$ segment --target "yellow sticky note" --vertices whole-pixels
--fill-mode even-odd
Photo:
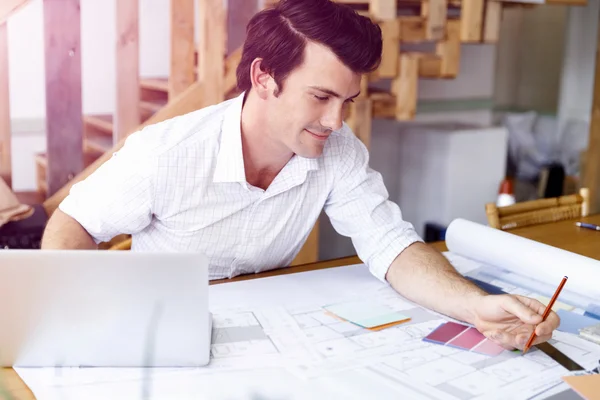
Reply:
[[[556,312],[557,311],[561,309],[568,311],[570,311],[574,309],[574,307],[556,300],[552,308],[552,310]],[[543,304],[547,306],[549,303],[551,299],[547,297],[541,295],[537,295],[533,297]]]

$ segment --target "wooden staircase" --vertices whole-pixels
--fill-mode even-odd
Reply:
[[[53,168],[49,170],[49,156],[40,153],[35,157],[39,192],[45,196],[44,208],[51,215],[65,197],[73,184],[86,178],[122,146],[128,135],[144,127],[221,101],[237,94],[235,70],[241,57],[240,48],[226,56],[227,38],[243,35],[245,23],[256,11],[248,0],[227,0],[227,10],[222,0],[200,0],[197,18],[193,0],[171,0],[171,68],[169,77],[139,78],[138,0],[117,1],[117,102],[115,115],[81,115],[81,108],[72,107],[66,111],[52,107],[47,120],[61,120],[47,131]],[[369,147],[372,117],[409,120],[415,117],[419,78],[452,79],[458,75],[461,43],[488,43],[497,41],[502,8],[509,4],[498,0],[334,0],[350,5],[379,24],[384,38],[383,59],[379,69],[362,80],[361,96],[352,104],[347,122],[359,138]],[[61,79],[60,91],[46,92],[47,98],[54,99],[64,96],[76,103],[80,94],[80,66],[73,54],[79,56],[79,48],[67,47],[79,37],[79,27],[74,23],[67,38],[64,31],[65,8],[49,1],[43,11],[54,19],[54,25],[46,26],[47,44],[57,42],[61,45],[47,60],[51,61],[50,79]],[[295,263],[317,261],[318,223],[307,243]],[[0,157],[5,149],[11,131],[2,126],[4,112],[0,100]],[[404,43],[433,43],[434,50],[427,53],[405,51]],[[382,91],[369,90],[369,84],[383,79],[391,80],[390,89]],[[28,0],[3,0],[0,9],[0,28],[5,27],[2,7],[9,2],[13,8]],[[79,3],[75,0],[69,7],[71,21],[79,17]],[[555,4],[585,4],[585,0],[551,0]],[[7,95],[7,90],[3,90],[3,68],[0,64],[0,95]],[[195,44],[194,27],[197,22],[201,41]],[[0,29],[0,60],[2,56],[2,33]],[[72,70],[59,69],[66,63]],[[6,167],[0,164],[0,174],[6,171]]]
[[[83,116],[84,132],[83,144],[84,168],[88,167],[101,156],[105,153],[111,151],[115,145],[114,136],[114,116],[111,114],[95,114]],[[139,111],[142,124],[145,122],[168,104],[169,98],[169,86],[168,77],[160,78],[146,78],[140,80],[140,94]],[[47,157],[46,153],[38,153],[35,158],[37,174],[37,186],[40,193],[45,196],[47,195],[46,173],[47,165]]]

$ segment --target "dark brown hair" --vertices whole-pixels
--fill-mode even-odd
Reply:
[[[327,0],[282,0],[276,4],[254,15],[247,27],[242,57],[236,71],[238,88],[243,92],[251,89],[250,67],[255,58],[262,58],[261,70],[270,74],[278,85],[278,93],[283,89],[283,82],[292,70],[302,63],[306,41],[309,40],[326,46],[349,68],[356,73],[366,73],[375,70],[381,61],[382,43],[381,29],[368,18],[358,14],[348,6]]]

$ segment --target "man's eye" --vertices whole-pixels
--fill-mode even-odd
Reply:
[[[325,101],[328,100],[328,97],[325,97],[314,95],[315,98],[321,101]]]

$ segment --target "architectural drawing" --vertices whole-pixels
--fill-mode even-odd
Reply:
[[[340,319],[319,307],[288,310],[306,337],[310,346],[318,354],[318,361],[296,367],[294,371],[304,376],[313,378],[348,369],[365,368],[398,386],[400,392],[410,389],[411,398],[462,400],[469,400],[481,398],[516,399],[527,399],[563,384],[560,378],[568,371],[535,347],[524,356],[519,352],[506,351],[497,356],[492,357],[452,347],[424,342],[423,338],[446,320],[403,299],[388,286],[373,293],[364,294],[369,298],[393,308],[412,318],[408,322],[379,331],[368,330]],[[592,347],[581,342],[579,338],[563,338],[558,331],[558,337],[550,341],[560,350],[589,364],[597,363],[600,346]],[[495,285],[501,286],[504,291],[527,295],[534,295],[528,291],[496,281]]]

